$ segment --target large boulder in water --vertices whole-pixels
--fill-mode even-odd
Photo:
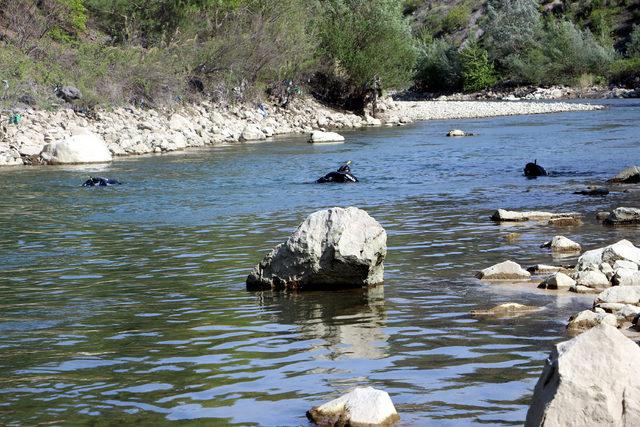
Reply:
[[[613,210],[609,216],[604,220],[604,224],[613,226],[626,225],[636,225],[640,224],[640,209],[636,208],[624,207],[620,207]]]
[[[526,417],[526,426],[640,426],[640,363],[640,347],[612,326],[603,324],[593,328],[571,340],[557,344],[548,359],[534,390],[533,400]]]
[[[112,161],[112,155],[102,137],[84,129],[80,129],[75,131],[73,136],[57,141],[45,145],[40,155],[43,161],[52,164],[100,163]]]
[[[523,269],[520,265],[512,261],[508,260],[484,269],[476,273],[475,277],[484,280],[525,280],[529,279],[531,275],[528,271]]]
[[[373,285],[383,282],[383,261],[386,255],[386,232],[379,223],[364,211],[355,207],[343,208],[337,207],[312,213],[285,242],[275,247],[249,275],[246,282],[248,290],[279,289],[326,289],[349,288]]]
[[[335,143],[344,142],[345,138],[341,135],[335,132],[313,131],[311,134],[308,142],[313,143]]]
[[[388,426],[392,424],[400,418],[388,393],[369,387],[358,387],[349,393],[322,405],[318,407],[313,408],[307,412],[307,417],[313,422],[321,426]]]

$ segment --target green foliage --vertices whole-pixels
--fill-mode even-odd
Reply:
[[[87,16],[87,10],[83,4],[83,0],[54,0],[61,4],[65,10],[66,17],[65,21],[71,28],[74,31],[80,32],[85,30],[88,17]]]
[[[321,44],[321,55],[330,64],[327,71],[331,79],[342,80],[349,93],[343,95],[363,99],[376,77],[385,89],[402,88],[409,85],[415,63],[416,55],[409,27],[403,16],[399,2],[395,0],[328,0],[323,2],[320,11],[321,17],[317,22]]]
[[[621,84],[630,87],[636,87],[640,86],[640,56],[635,56],[631,58],[620,59],[614,62],[611,67],[609,77],[610,81],[617,84]]]
[[[465,27],[468,23],[470,18],[470,11],[468,7],[464,4],[458,4],[449,11],[445,17],[442,22],[442,27],[445,32],[450,33],[460,30]]]
[[[447,92],[460,90],[462,87],[462,70],[459,53],[454,45],[442,39],[437,39],[421,45],[419,51],[417,70],[414,79],[415,85],[419,90],[433,92]]]
[[[482,26],[484,30],[483,43],[490,53],[492,59],[501,64],[511,55],[518,54],[531,47],[532,42],[542,23],[537,0],[490,0],[487,6],[487,14]]]
[[[640,25],[634,23],[632,31],[630,35],[630,39],[626,46],[627,56],[632,58],[636,58],[640,57]]]
[[[460,52],[460,58],[462,69],[463,88],[465,92],[473,92],[483,90],[492,86],[496,83],[497,79],[493,65],[489,60],[487,51],[479,46],[477,43],[471,43]]]

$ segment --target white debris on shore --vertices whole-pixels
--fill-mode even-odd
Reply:
[[[396,101],[397,106],[403,115],[414,121],[419,120],[438,120],[472,118],[518,115],[538,114],[562,112],[583,111],[591,111],[603,109],[605,106],[582,103],[554,102],[528,102],[490,101],[481,102],[477,101]]]

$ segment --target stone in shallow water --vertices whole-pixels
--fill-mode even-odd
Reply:
[[[568,290],[577,283],[573,279],[562,272],[558,272],[546,278],[539,286],[539,288]]]
[[[525,425],[529,427],[538,426],[621,426],[630,427],[640,425],[640,377],[640,347],[612,326],[604,324],[595,327],[570,340],[557,344],[547,360],[540,377],[535,387],[531,405],[528,411]]]
[[[596,312],[591,310],[585,310],[570,317],[567,327],[567,329],[574,332],[589,329],[601,324],[606,324],[617,327],[617,317],[612,314]]]
[[[555,252],[581,252],[581,245],[563,236],[554,236],[552,240],[545,243],[540,247],[549,248]]]
[[[344,142],[345,138],[341,135],[335,132],[315,131],[311,133],[310,138],[308,142],[313,143],[321,143],[334,142],[332,143],[340,142]]]
[[[386,255],[386,232],[379,223],[364,211],[355,207],[343,208],[337,207],[312,213],[284,243],[276,246],[248,276],[246,282],[248,290],[279,289],[330,289],[359,287],[380,284],[383,280],[383,262]]]
[[[640,286],[615,286],[601,292],[596,298],[595,304],[608,303],[616,303],[625,304],[640,305]]]
[[[631,225],[636,225],[640,224],[640,209],[636,208],[624,207],[620,207],[613,210],[609,216],[604,220],[604,224],[612,226]]]
[[[520,265],[512,261],[508,260],[484,269],[475,274],[478,279],[489,280],[510,280],[527,279],[531,276],[528,271],[523,269]]]
[[[610,182],[625,183],[640,183],[640,166],[630,166],[621,171],[620,173],[610,180]]]
[[[322,405],[311,409],[307,413],[307,417],[313,422],[321,426],[349,426],[353,427],[378,426],[388,426],[393,424],[400,418],[389,396],[386,392],[369,387],[358,387],[349,393]]]
[[[532,312],[541,310],[541,307],[529,306],[517,303],[510,302],[498,305],[490,309],[484,310],[473,310],[469,313],[474,316],[513,316]]]
[[[556,213],[540,211],[511,211],[503,209],[499,209],[494,212],[491,218],[493,221],[502,222],[519,222],[537,220],[535,221],[558,219],[567,219],[572,220],[579,219],[582,214],[573,212],[565,213]]]

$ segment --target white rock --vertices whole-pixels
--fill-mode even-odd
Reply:
[[[525,425],[529,427],[538,426],[556,427],[565,426],[619,426],[630,427],[640,425],[640,384],[637,380],[640,376],[640,348],[615,328],[606,324],[595,327],[571,340],[557,344],[548,359],[535,388],[531,406],[528,411]]]
[[[472,315],[509,316],[523,314],[541,310],[541,307],[529,306],[517,303],[510,302],[501,304],[487,310],[473,310],[469,313]]]
[[[552,240],[543,244],[542,247],[546,247],[550,248],[553,252],[581,252],[581,245],[563,236],[554,236]]]
[[[631,166],[626,168],[613,178],[610,180],[613,182],[636,183],[640,182],[640,166]]]
[[[615,286],[601,292],[596,298],[595,304],[610,303],[630,304],[635,305],[640,305],[640,286]]]
[[[636,264],[640,264],[640,248],[635,247],[632,243],[627,240],[622,240],[605,248],[602,255],[602,260],[612,265],[618,260],[629,261]]]
[[[466,133],[463,131],[459,129],[452,129],[454,130],[450,130],[447,134],[448,137],[462,137],[466,136]]]
[[[602,312],[596,312],[589,310],[585,310],[571,317],[567,326],[567,329],[574,331],[590,329],[600,324],[606,324],[617,327],[617,318],[615,315]]]
[[[335,132],[313,131],[310,136],[309,142],[314,143],[340,142],[344,142],[345,138],[341,135]]]
[[[491,219],[495,221],[506,221],[504,222],[512,221],[516,222],[534,220],[568,219],[574,219],[582,217],[580,213],[555,213],[540,211],[510,211],[502,209],[499,209],[492,215]]]
[[[262,289],[327,289],[366,286],[383,282],[383,261],[386,255],[386,232],[379,223],[364,211],[355,207],[343,208],[338,207],[312,213],[284,243],[275,247],[251,273],[247,279],[247,288],[251,290]]]
[[[484,269],[476,274],[477,278],[485,280],[512,280],[527,279],[531,276],[528,271],[523,269],[520,265],[512,261],[508,260]]]
[[[640,286],[640,272],[636,270],[624,269],[618,269],[612,278],[612,283],[617,286]]]
[[[372,426],[388,426],[392,424],[400,418],[398,415],[391,399],[386,392],[369,387],[358,387],[349,393],[322,405],[318,407],[313,408],[307,412],[307,417],[312,421],[321,426]]]
[[[265,134],[258,126],[250,124],[244,127],[240,136],[240,139],[244,141],[252,141],[263,140],[267,138]]]
[[[601,288],[605,288],[610,286],[609,280],[606,275],[599,271],[581,271],[576,274],[574,278],[577,284],[591,288],[599,289]]]
[[[600,264],[602,264],[602,255],[605,248],[596,249],[587,251],[582,254],[578,259],[576,266],[576,270],[578,271],[595,270],[599,269]]]
[[[104,141],[101,137],[90,132],[81,134],[77,134],[62,140],[47,144],[43,149],[40,155],[45,162],[52,164],[66,164],[111,162],[112,155]]]
[[[544,280],[540,286],[548,289],[561,289],[568,290],[577,283],[572,279],[572,278],[565,274],[561,272],[557,272]]]
[[[613,269],[616,270],[620,269],[635,270],[637,271],[639,268],[638,264],[635,263],[630,261],[622,260],[617,260],[613,265]]]

